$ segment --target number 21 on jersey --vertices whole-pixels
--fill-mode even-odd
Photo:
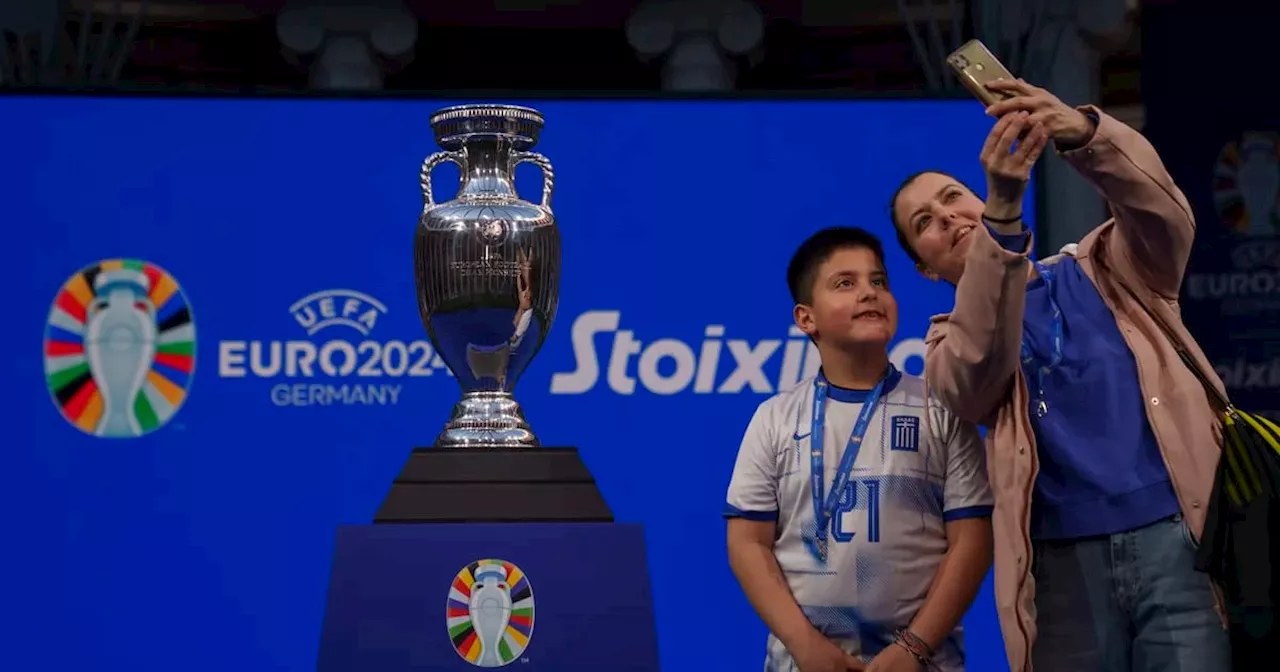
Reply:
[[[860,508],[866,509],[866,518],[865,541],[869,543],[878,543],[880,539],[880,481],[874,478],[865,480],[849,479],[832,519],[832,538],[838,543],[848,543],[854,540],[857,533],[851,523],[846,523],[846,515]],[[863,499],[863,506],[859,507],[859,498]]]

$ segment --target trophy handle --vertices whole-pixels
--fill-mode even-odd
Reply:
[[[460,170],[465,171],[464,161],[465,157],[461,152],[451,151],[432,153],[423,162],[420,173],[420,179],[424,202],[423,213],[436,206],[433,197],[433,190],[431,180],[431,173],[440,163],[451,162],[458,166]]]
[[[543,175],[543,187],[541,207],[546,210],[550,210],[555,178],[553,166],[547,157],[539,153],[518,151],[512,153],[512,171],[520,163],[533,163],[539,167]]]

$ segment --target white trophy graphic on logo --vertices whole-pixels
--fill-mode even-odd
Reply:
[[[149,297],[150,282],[143,273],[128,268],[101,272],[94,281],[96,297],[87,308],[85,351],[91,374],[103,398],[103,417],[95,432],[99,436],[137,436],[143,432],[133,411],[134,402],[144,385],[155,356],[157,332],[155,309]]]
[[[1237,175],[1237,182],[1247,217],[1249,234],[1255,236],[1276,234],[1272,219],[1280,189],[1280,165],[1277,161],[1275,144],[1272,140],[1260,134],[1245,134],[1241,147],[1241,161]]]
[[[499,643],[503,637],[511,617],[512,602],[505,568],[499,565],[482,565],[476,571],[476,582],[473,587],[470,599],[470,611],[473,627],[482,647],[480,656],[475,665],[482,667],[499,667],[506,663],[499,657]]]
[[[503,667],[518,660],[529,662],[523,655],[529,644],[534,625],[534,596],[528,578],[519,567],[505,560],[490,558],[471,563],[458,572],[450,586],[446,609],[448,636],[456,652],[471,665],[483,668]]]

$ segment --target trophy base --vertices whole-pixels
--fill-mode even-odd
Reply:
[[[467,392],[456,405],[446,426],[436,439],[434,445],[441,448],[535,448],[540,445],[524,417],[522,409],[509,392]]]
[[[486,449],[432,447],[415,449],[374,516],[374,523],[515,522],[613,522],[613,516],[598,487],[575,448],[508,448]]]

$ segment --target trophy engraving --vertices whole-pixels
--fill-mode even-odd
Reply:
[[[429,119],[437,143],[445,150],[426,157],[420,175],[424,204],[415,238],[415,282],[420,313],[433,347],[460,383],[462,397],[434,444],[439,447],[533,447],[539,445],[511,391],[543,343],[557,312],[561,238],[550,206],[555,176],[548,158],[532,151],[543,126],[543,115],[530,108],[507,105],[464,105],[439,110]],[[516,165],[527,162],[540,167],[544,178],[540,204],[519,199],[513,183]],[[460,187],[454,200],[435,203],[431,180],[432,169],[447,161],[460,168]]]

